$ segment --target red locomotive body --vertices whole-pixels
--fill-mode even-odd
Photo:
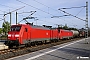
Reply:
[[[64,39],[64,38],[68,39],[73,37],[73,33],[69,30],[66,30],[60,29],[60,31],[59,35],[60,39]]]

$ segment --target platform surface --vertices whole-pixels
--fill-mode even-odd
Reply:
[[[0,50],[8,49],[8,46],[5,45],[3,41],[2,43],[0,40]]]
[[[8,59],[6,60],[90,60],[90,36],[87,40],[83,39],[77,40],[79,41],[74,41],[66,43],[52,47],[38,51],[31,53],[19,56]],[[87,43],[86,45],[86,41],[89,41],[88,45]]]

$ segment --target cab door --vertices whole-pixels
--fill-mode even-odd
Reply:
[[[24,30],[24,37],[23,35],[25,41],[26,40],[28,39],[28,31],[26,27]]]

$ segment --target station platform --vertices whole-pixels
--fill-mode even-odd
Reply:
[[[3,42],[0,42],[0,50],[8,49],[8,45],[7,47]]]
[[[45,49],[31,53],[19,56],[8,59],[5,60],[90,60],[90,37],[87,39],[82,39],[75,41],[70,42],[59,45]],[[89,42],[87,45],[87,40]]]

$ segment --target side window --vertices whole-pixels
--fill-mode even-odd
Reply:
[[[28,31],[26,27],[25,30],[26,33]]]

